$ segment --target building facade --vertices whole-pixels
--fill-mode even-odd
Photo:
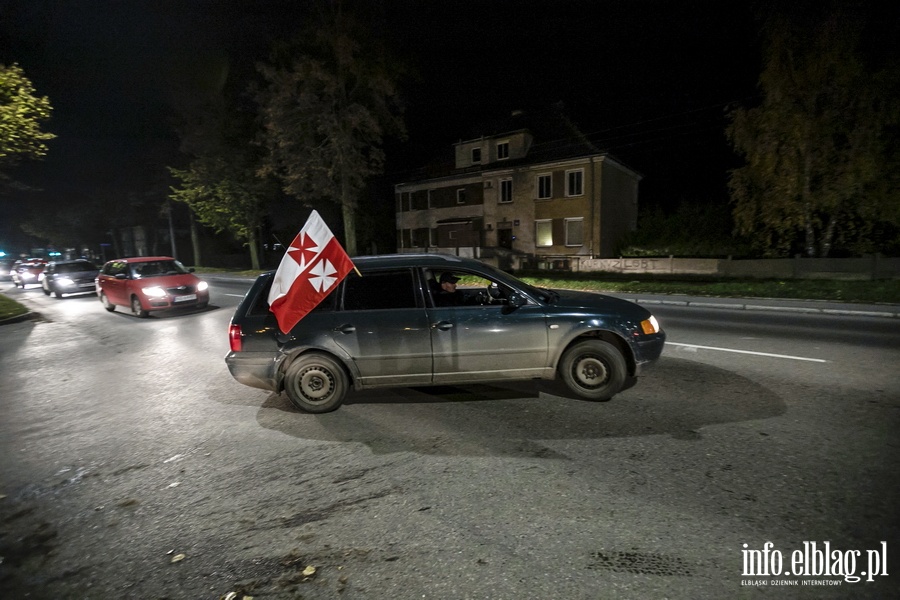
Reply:
[[[409,181],[395,185],[398,252],[439,252],[479,258],[506,268],[569,268],[580,259],[613,257],[621,237],[636,228],[640,175],[588,141],[558,110],[530,116],[518,111],[502,123],[486,126],[487,133],[453,144],[453,162],[428,168]]]

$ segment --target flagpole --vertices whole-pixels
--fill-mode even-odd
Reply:
[[[359,277],[361,277],[361,274],[357,267],[354,264],[354,270]]]

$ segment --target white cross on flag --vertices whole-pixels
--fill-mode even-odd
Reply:
[[[281,331],[287,333],[332,291],[333,287],[355,268],[351,260],[317,212],[313,211],[304,226],[292,242],[275,273],[268,299],[271,311],[275,316]]]

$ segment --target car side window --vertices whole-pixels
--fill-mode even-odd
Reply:
[[[375,310],[416,308],[417,304],[413,273],[411,269],[367,273],[361,277],[354,272],[345,279],[344,286],[343,306],[344,310]]]

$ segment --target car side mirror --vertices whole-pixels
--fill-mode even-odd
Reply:
[[[508,306],[515,308],[521,307],[527,303],[526,298],[516,292],[510,292],[508,296],[507,301]]]
[[[124,280],[128,278],[126,274],[122,273],[119,273],[114,276],[116,280],[117,279]]]
[[[195,268],[191,267],[187,269],[189,273],[193,273],[195,272]]]

